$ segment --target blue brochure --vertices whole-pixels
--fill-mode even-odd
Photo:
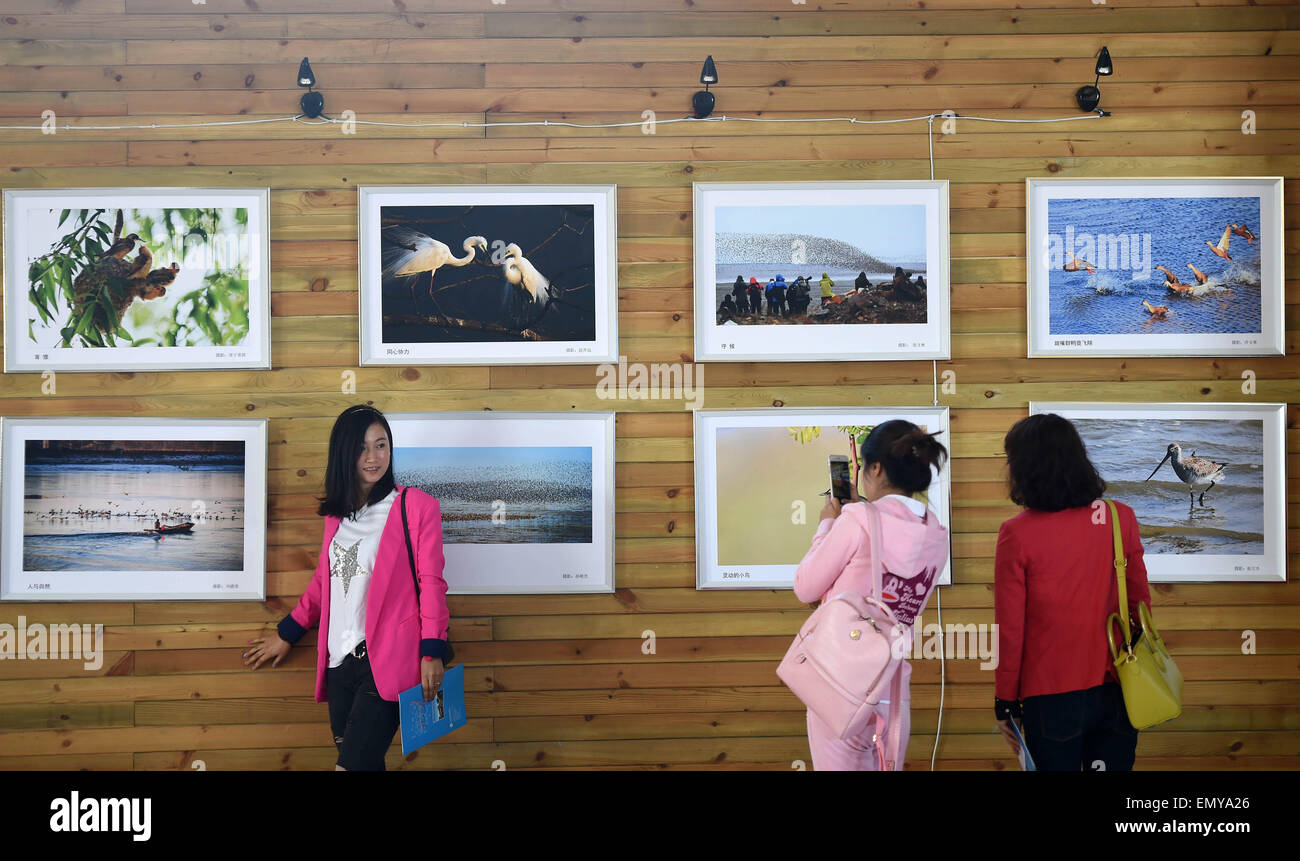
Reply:
[[[1020,745],[1019,760],[1023,771],[1035,771],[1036,767],[1027,747],[1026,743],[1020,728],[1013,718],[1010,722],[1014,730]]]
[[[464,664],[449,668],[445,673],[441,685],[433,700],[425,701],[422,686],[418,684],[399,694],[400,720],[403,755],[407,755],[428,743],[466,724],[467,720],[464,699]]]

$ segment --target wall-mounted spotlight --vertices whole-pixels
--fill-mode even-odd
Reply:
[[[309,89],[301,98],[300,105],[303,114],[310,118],[316,118],[321,116],[324,104],[322,95],[311,89],[315,84],[315,78],[310,66],[308,58],[304,57],[300,64],[297,77],[297,86]]]
[[[1077,103],[1080,109],[1086,112],[1091,112],[1097,109],[1101,95],[1096,83],[1101,76],[1109,76],[1113,74],[1113,67],[1110,55],[1107,47],[1103,46],[1098,57],[1095,69],[1096,79],[1093,85],[1087,85],[1078,89],[1075,95]]]
[[[694,118],[699,119],[707,118],[713,111],[715,104],[715,96],[707,90],[709,85],[718,83],[718,77],[713,57],[709,55],[704,63],[699,82],[705,85],[705,90],[696,92],[692,100]]]

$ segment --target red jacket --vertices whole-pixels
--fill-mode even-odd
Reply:
[[[1106,520],[1095,524],[1092,505],[1052,512],[1027,509],[1001,525],[996,551],[994,595],[999,647],[995,694],[998,699],[1008,700],[1087,689],[1102,684],[1108,675],[1114,677],[1105,630],[1107,615],[1117,611],[1118,599],[1109,509],[1101,508]],[[1131,508],[1118,502],[1122,541],[1127,561],[1127,595],[1131,619],[1137,617],[1136,605],[1151,602],[1137,520]],[[1122,636],[1116,627],[1116,643]]]
[[[365,643],[378,693],[383,699],[396,701],[400,693],[420,683],[420,655],[441,658],[448,634],[449,614],[445,598],[447,587],[443,574],[444,560],[439,503],[432,496],[414,487],[406,492],[406,508],[412,546],[420,583],[419,608],[417,604],[404,535],[400,502],[401,486],[396,487],[400,497],[394,500],[382,532],[366,600]],[[340,524],[339,518],[326,515],[321,553],[315,575],[293,611],[280,622],[279,635],[288,642],[296,642],[310,627],[319,625],[315,701],[326,702],[326,672],[329,663],[328,638],[330,587],[329,545]]]

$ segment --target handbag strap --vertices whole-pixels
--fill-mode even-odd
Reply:
[[[883,746],[879,743],[879,723],[877,723],[877,742],[883,770],[901,770],[900,750],[901,736],[901,696],[902,668],[901,664],[896,668],[890,683],[890,702]],[[868,536],[871,559],[873,596],[883,602],[883,595],[882,522],[880,514],[873,503],[867,502],[865,506],[868,516]]]
[[[418,608],[420,592],[408,522],[407,513],[405,506],[405,495],[408,488],[403,488],[400,497],[400,503],[405,542],[412,577],[415,589]]]
[[[1130,648],[1131,636],[1127,603],[1127,596],[1126,575],[1127,563],[1123,548],[1118,512],[1113,501],[1107,498],[1106,503],[1109,509],[1112,527],[1114,566],[1116,572],[1119,607],[1118,611],[1125,648]],[[1111,624],[1108,619],[1107,625]]]
[[[871,502],[864,502],[867,514],[868,528],[868,538],[871,561],[872,585],[871,597],[883,600],[883,561],[881,557],[881,547],[880,534],[882,526],[879,512]]]

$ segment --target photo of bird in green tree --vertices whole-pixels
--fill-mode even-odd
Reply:
[[[16,250],[26,255],[26,336],[35,352],[112,347],[236,347],[245,344],[250,332],[250,251],[247,231],[249,210],[242,207],[215,207],[138,209],[105,207],[32,210],[25,212],[27,247]]]

